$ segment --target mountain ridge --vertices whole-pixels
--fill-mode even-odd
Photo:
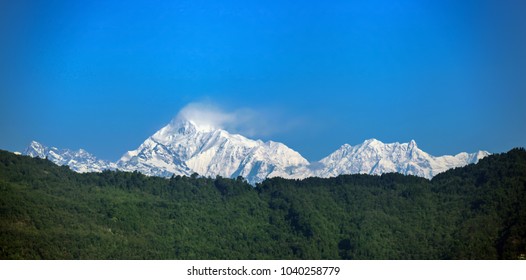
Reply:
[[[220,176],[234,178],[242,175],[251,184],[259,183],[267,178],[280,177],[291,179],[302,179],[310,177],[328,178],[344,174],[369,174],[376,175],[394,172],[422,177],[429,179],[446,170],[476,162],[491,154],[485,151],[470,153],[463,152],[456,155],[434,156],[422,151],[414,140],[407,143],[385,143],[373,138],[354,146],[345,143],[337,150],[318,161],[310,162],[304,158],[296,151],[279,142],[255,140],[239,134],[233,134],[220,128],[190,120],[179,116],[144,141],[137,149],[126,152],[116,163],[98,159],[84,150],[72,151],[67,149],[49,148],[33,140],[23,154],[34,157],[47,158],[59,165],[68,165],[76,172],[100,172],[107,169],[112,170],[137,171],[147,175],[167,177],[174,175],[183,175],[188,176],[194,173],[207,177]]]
[[[58,165],[68,165],[72,170],[80,173],[91,172],[101,172],[104,170],[113,170],[117,169],[116,164],[108,161],[98,159],[93,155],[83,149],[75,151],[68,149],[61,149],[54,147],[47,147],[36,141],[32,141],[28,147],[24,150],[23,154],[33,157],[46,158]]]
[[[151,136],[135,150],[127,152],[116,164],[126,170],[131,170],[135,169],[148,175],[158,175],[150,167],[164,166],[176,175],[188,175],[195,172],[203,176],[212,177],[219,175],[225,177],[234,177],[241,176],[253,183],[261,181],[268,177],[274,177],[280,175],[287,175],[286,169],[291,166],[302,165],[307,165],[308,161],[297,152],[278,142],[256,140],[250,139],[238,134],[232,134],[224,130],[207,126],[201,126],[189,120],[179,119],[170,123]]]

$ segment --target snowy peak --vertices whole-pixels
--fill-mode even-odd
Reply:
[[[125,153],[116,164],[98,159],[84,150],[73,151],[66,149],[49,148],[35,141],[31,142],[24,154],[34,157],[47,158],[59,165],[68,165],[76,172],[98,172],[108,169],[112,170],[137,171],[147,175],[161,176],[184,175],[188,176],[195,172],[206,177],[233,177],[242,176],[253,184],[271,177],[279,177],[299,179],[310,177],[333,177],[344,174],[380,174],[393,172],[430,178],[451,168],[458,167],[477,162],[490,154],[484,150],[474,153],[464,153],[435,157],[419,149],[416,142],[412,140],[407,143],[384,143],[376,139],[369,139],[360,144],[353,146],[345,144],[331,154],[317,162],[310,163],[297,152],[281,143],[272,141],[266,142],[250,139],[238,134],[232,134],[213,124],[208,116],[206,123],[195,116],[197,120],[187,118],[182,114],[148,138],[136,149]]]
[[[392,172],[396,172],[408,175],[414,175],[430,179],[439,173],[443,172],[451,168],[464,166],[471,163],[475,163],[482,158],[490,154],[484,151],[480,151],[472,154],[462,153],[455,156],[448,156],[434,157],[419,149],[414,139],[407,143],[390,143],[386,144],[376,139],[369,139],[359,145],[354,146],[344,145],[336,151],[320,161],[323,168],[316,170],[313,174],[320,177],[331,177],[343,174],[354,174],[358,173],[367,174],[380,174]]]
[[[34,141],[32,141],[28,147],[26,149],[23,154],[28,155],[32,157],[46,158],[46,149],[43,145],[38,142]]]
[[[163,138],[169,138],[175,135],[187,135],[194,134],[200,132],[209,132],[215,130],[210,126],[203,126],[205,125],[199,126],[195,122],[182,118],[178,117],[170,122],[170,123],[154,134],[154,137]]]
[[[408,148],[411,149],[417,148],[417,144],[415,140],[411,140],[408,144]]]
[[[469,160],[472,163],[477,163],[479,160],[488,156],[492,154],[486,151],[479,151],[477,152],[471,155],[471,156]]]
[[[179,117],[175,119],[175,120],[171,122],[169,126],[171,126],[180,130],[179,133],[183,133],[183,135],[186,131],[191,132],[210,132],[215,131],[221,129],[219,127],[215,127],[214,125],[196,121],[191,120],[180,117]]]
[[[287,174],[287,170],[292,166],[301,165],[307,165],[308,161],[295,151],[280,143],[270,141],[266,142],[250,139],[238,134],[233,134],[209,124],[180,117],[178,117],[149,138],[135,150],[127,153],[117,163],[119,168],[125,170],[137,170],[149,175],[158,175],[165,176],[169,174],[186,175],[196,172],[203,176],[216,177],[214,176],[233,177],[242,176],[252,183],[259,182],[268,177]]]
[[[97,158],[83,149],[79,149],[78,151],[74,151],[67,149],[60,149],[53,147],[49,148],[33,140],[23,154],[33,157],[36,157],[49,160],[58,165],[68,165],[73,170],[80,173],[89,172],[100,172],[107,169],[112,170],[116,168],[115,164],[102,160],[97,159]]]

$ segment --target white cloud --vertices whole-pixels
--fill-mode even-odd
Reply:
[[[189,120],[196,124],[198,127],[217,128],[226,129],[230,123],[236,123],[236,118],[234,114],[224,112],[216,106],[212,104],[208,103],[190,103],[182,109],[177,116],[176,119],[184,119]]]
[[[227,111],[212,103],[208,102],[199,102],[195,103],[190,103],[181,110],[175,119],[186,119],[191,121],[202,128],[213,129],[223,129],[232,133],[237,133],[249,137],[266,137],[276,133],[284,132],[289,129],[299,124],[298,120],[295,121],[285,118],[275,110],[263,109],[255,110],[257,109],[244,108]]]

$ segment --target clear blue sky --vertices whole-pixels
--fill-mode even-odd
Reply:
[[[0,135],[0,150],[21,151],[34,139],[46,145],[73,149],[84,148],[102,159],[115,160],[128,150],[134,149],[145,139],[167,123],[186,105],[193,102],[209,102],[228,112],[247,109],[258,112],[267,127],[274,125],[280,129],[270,130],[256,127],[262,122],[254,122],[255,138],[279,140],[311,160],[319,160],[345,143],[357,144],[368,138],[376,138],[385,142],[406,142],[414,138],[422,149],[435,155],[481,150],[502,152],[526,144],[526,1],[497,0],[493,1],[398,1],[394,0],[340,1],[33,1],[16,0],[0,3]]]

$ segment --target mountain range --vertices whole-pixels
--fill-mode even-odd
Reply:
[[[23,154],[33,157],[46,158],[58,165],[67,165],[74,171],[81,173],[90,172],[101,172],[105,170],[113,170],[117,169],[117,164],[107,161],[98,159],[93,155],[82,149],[75,151],[67,149],[59,149],[55,147],[47,147],[36,141],[32,141]]]
[[[244,177],[249,183],[254,184],[271,177],[301,179],[309,177],[333,177],[343,174],[380,174],[393,172],[430,178],[449,169],[477,162],[482,158],[490,154],[484,150],[473,153],[460,153],[454,156],[433,156],[419,149],[415,141],[407,143],[384,143],[375,139],[370,139],[356,146],[345,144],[331,154],[317,162],[309,162],[297,152],[280,142],[253,140],[238,134],[232,134],[225,130],[179,116],[147,139],[136,149],[126,153],[116,162],[112,162],[101,160],[82,149],[75,151],[66,149],[48,148],[33,140],[23,154],[35,157],[46,158],[59,165],[67,165],[73,170],[79,172],[99,172],[107,170],[137,171],[147,175],[169,177],[173,175],[190,175],[194,173],[207,177],[221,176],[234,178],[240,176]]]

